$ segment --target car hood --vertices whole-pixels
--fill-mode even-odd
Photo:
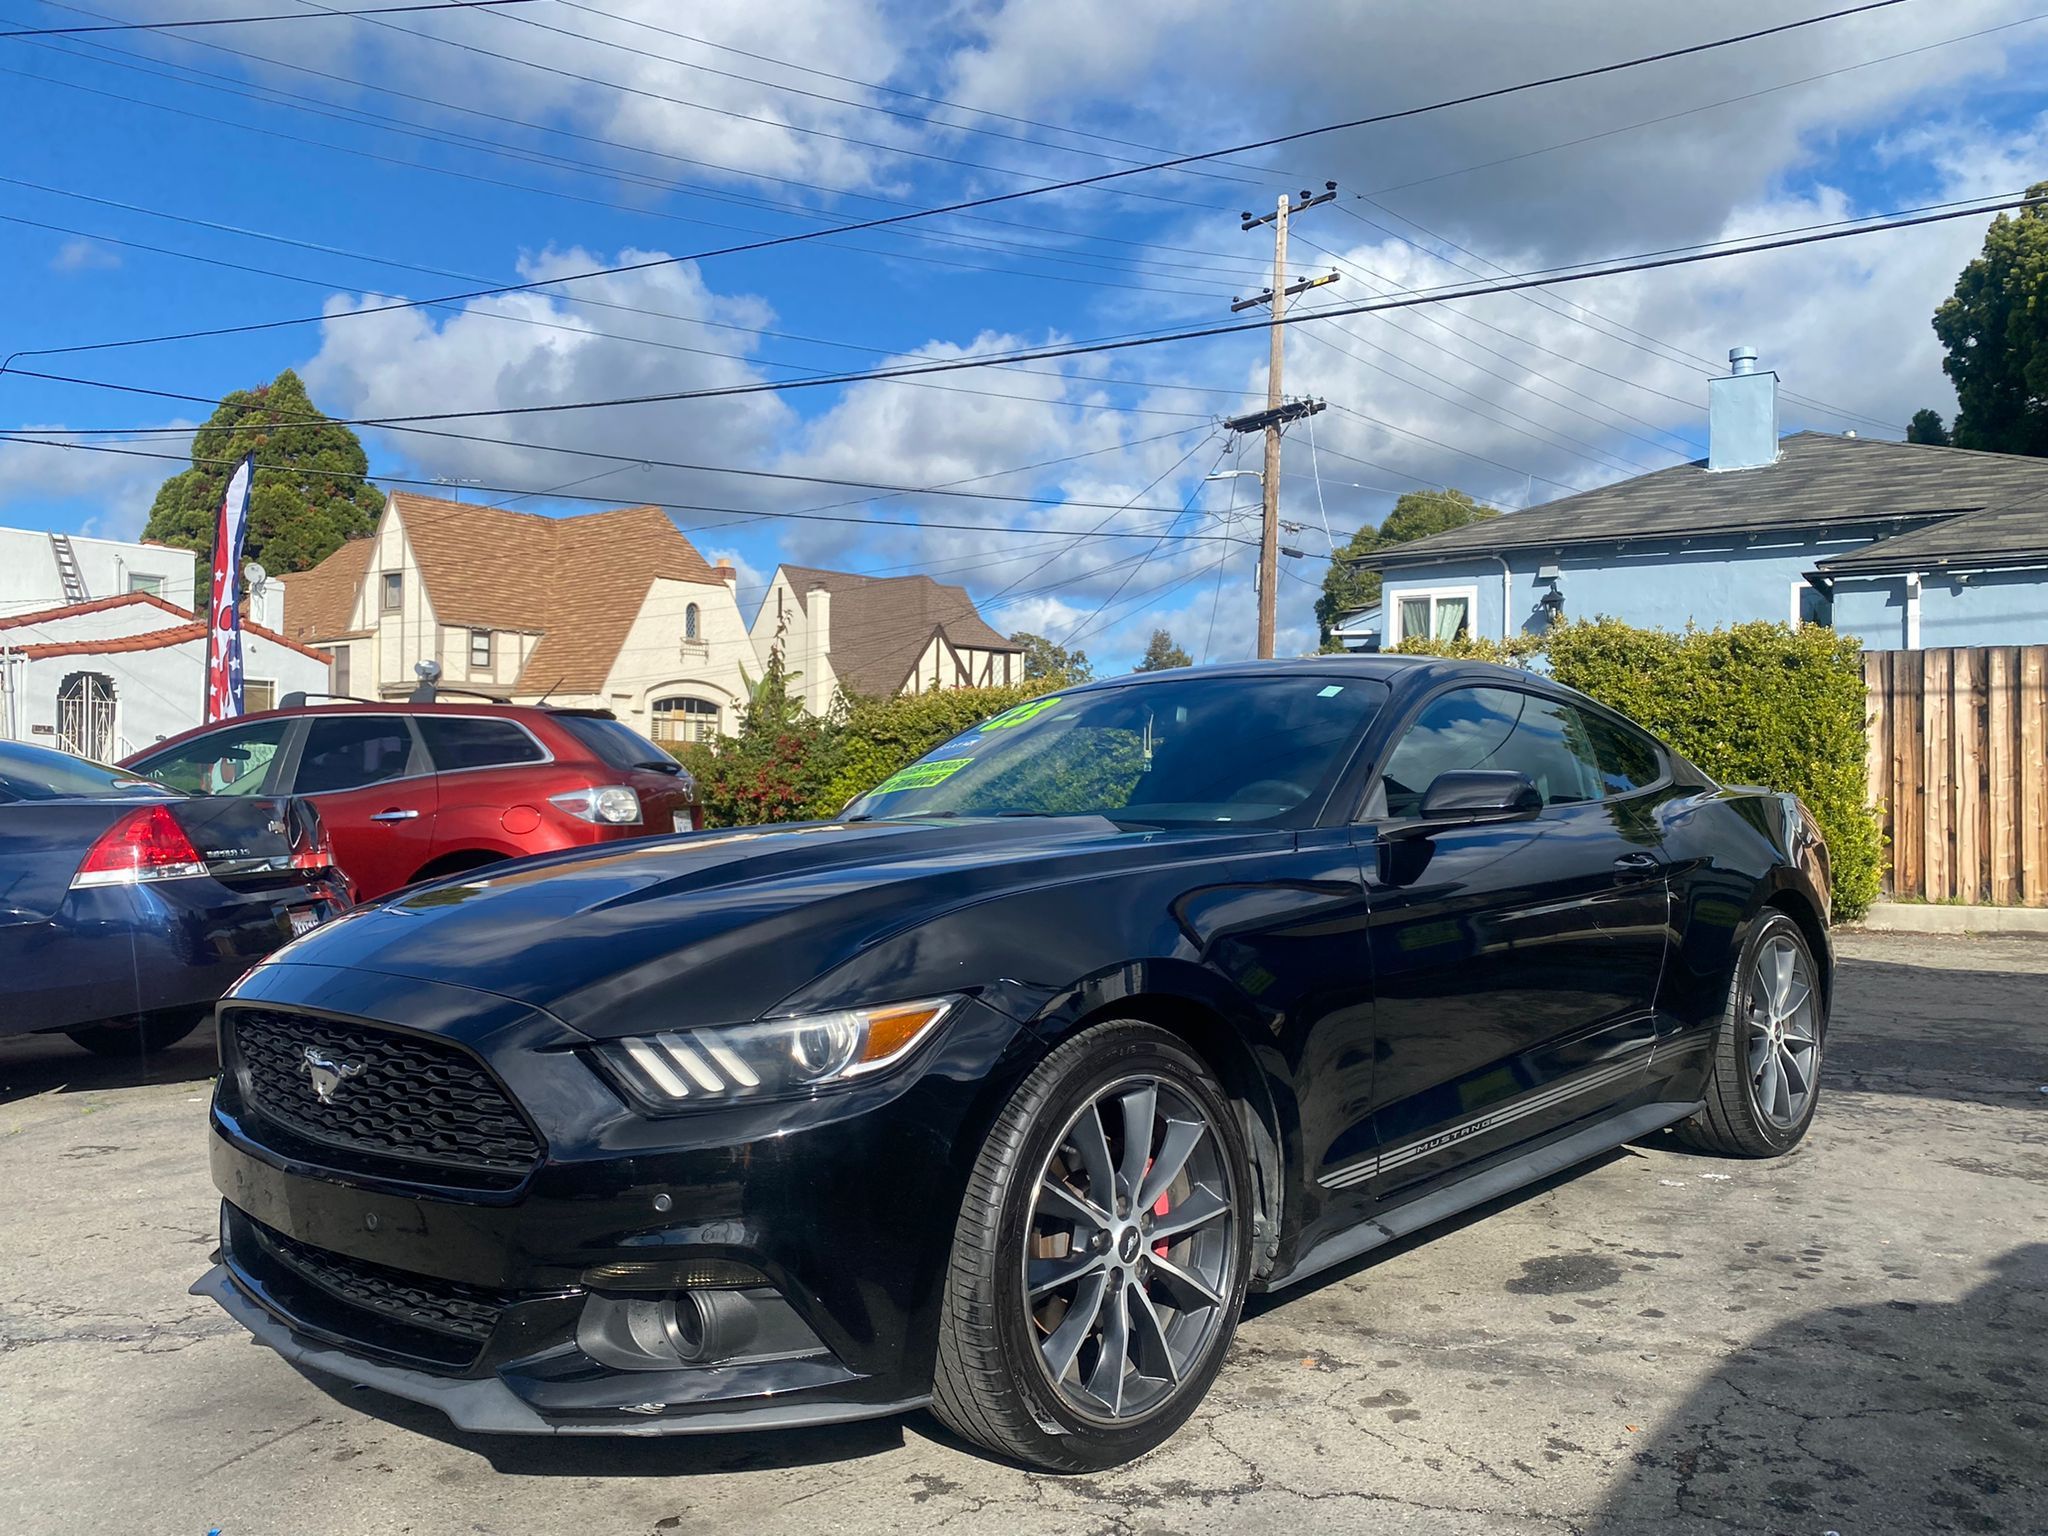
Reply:
[[[587,1034],[606,1035],[643,1027],[652,1013],[668,1028],[755,1018],[868,947],[942,913],[1014,890],[1187,854],[1208,857],[1247,840],[1291,842],[1289,832],[1125,829],[1097,816],[1056,818],[801,824],[642,840],[501,865],[409,890],[329,924],[281,950],[271,963],[368,970],[488,991],[542,1008]]]

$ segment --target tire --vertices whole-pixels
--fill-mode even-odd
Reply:
[[[75,1043],[94,1054],[114,1058],[132,1058],[157,1053],[181,1041],[194,1032],[212,1013],[209,1005],[203,1008],[150,1014],[126,1020],[109,1021],[64,1031]]]
[[[1242,1306],[1250,1268],[1250,1173],[1243,1137],[1231,1103],[1206,1065],[1175,1035],[1135,1020],[1096,1024],[1058,1047],[1026,1078],[997,1118],[974,1164],[956,1227],[940,1320],[932,1409],[949,1428],[998,1455],[1050,1471],[1092,1471],[1125,1462],[1162,1444],[1189,1418],[1220,1369]],[[1126,1120],[1142,1116],[1147,1124],[1147,1151],[1127,1162]],[[1125,1193],[1122,1213],[1094,1198],[1106,1188]],[[1046,1351],[1067,1359],[1057,1372]]]
[[[1680,1140],[1697,1149],[1729,1156],[1760,1158],[1781,1156],[1799,1145],[1811,1123],[1820,1099],[1819,1077],[1827,1025],[1826,1002],[1811,949],[1797,923],[1783,912],[1768,909],[1755,924],[1732,976],[1727,1003],[1715,1036],[1711,1074],[1703,1092],[1705,1107],[1677,1128]],[[1781,975],[1777,961],[1791,960],[1790,993],[1778,991],[1772,978]],[[1788,1010],[1786,1003],[1802,983],[1805,994]]]

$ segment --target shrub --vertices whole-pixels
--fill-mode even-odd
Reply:
[[[1563,625],[1544,638],[1551,675],[1638,721],[1721,782],[1757,784],[1797,793],[1822,827],[1831,855],[1834,917],[1847,921],[1862,915],[1879,893],[1885,853],[1878,821],[1866,804],[1865,705],[1859,642],[1822,627],[1755,622],[1718,630],[1670,634],[1604,621]]]

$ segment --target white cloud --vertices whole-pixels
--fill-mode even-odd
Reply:
[[[79,237],[65,240],[49,263],[50,270],[60,273],[70,274],[93,270],[111,270],[122,266],[122,258],[118,252],[91,239]]]
[[[69,437],[64,426],[29,425],[10,429],[45,441],[0,440],[0,508],[38,509],[44,521],[103,538],[138,539],[160,483],[185,467],[190,448],[190,422],[165,423],[181,435],[128,445],[163,457],[136,457],[92,450],[97,439]]]

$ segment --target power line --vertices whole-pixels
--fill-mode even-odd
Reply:
[[[1231,322],[1103,340],[1017,350],[835,374],[601,399],[366,418],[337,418],[338,425],[387,426],[435,421],[533,415],[756,394],[961,371],[968,369],[1105,353],[1267,329],[1356,314],[1366,314],[1714,261],[1888,232],[2037,205],[2048,198],[2017,196],[1964,208],[1938,203],[1932,213],[1913,210],[1813,226],[1775,238],[1752,238],[1745,245],[1719,241],[1669,254],[1548,269],[1479,286],[1433,289],[1249,322]]]
[[[534,0],[423,0],[419,2],[370,9],[305,11],[255,16],[218,17],[155,22],[125,22],[51,28],[25,28],[0,31],[0,39],[33,38],[114,32],[165,31],[318,19],[367,17],[388,14],[459,10],[477,10],[534,3]]]
[[[1243,154],[1328,134],[1399,120],[1698,54],[1902,4],[1906,0],[1864,0],[1860,4],[1735,35],[1415,106],[1295,131],[1237,145],[954,202],[815,230],[795,232],[708,250],[515,284],[347,311],[342,316],[319,315],[96,344],[100,348],[241,334],[407,308],[525,291],[683,262],[759,251],[834,235],[888,227],[928,217],[965,212],[1057,192],[1070,191],[1231,155]],[[47,355],[76,347],[17,352],[12,356]]]
[[[611,138],[494,112],[368,80],[199,39],[179,39],[191,46],[342,85],[354,90],[367,91],[520,128],[708,170],[747,177],[833,197],[845,197],[913,210],[919,205],[855,188],[826,185],[746,167],[682,155],[643,144],[623,144]],[[409,120],[406,129],[395,128],[380,117],[343,104],[327,103],[352,116],[317,110],[293,94],[258,85],[242,90],[235,78],[186,64],[173,64],[170,68],[208,80],[230,82],[225,86],[205,86],[201,88],[386,131],[401,131],[430,140],[531,161],[534,157],[495,140],[446,134]],[[1199,265],[1152,259],[1153,264],[1203,272],[1242,272],[1241,265],[1232,253],[1067,229],[982,215],[962,214],[961,219],[1102,244],[1212,258],[1210,263]],[[765,206],[811,218],[828,217],[798,204],[768,200],[671,178],[652,182],[625,172],[619,168],[547,153],[544,161],[618,179],[626,179],[665,190],[683,189],[701,197],[745,207]],[[129,62],[139,56],[101,43],[89,45],[119,55],[116,59],[63,51],[61,56],[117,67],[189,84],[184,78]],[[62,0],[43,0],[47,4],[88,16],[103,14]],[[224,119],[207,119],[248,131],[260,130]],[[347,153],[342,147],[304,139],[300,141]],[[87,89],[70,81],[47,81],[70,88]],[[520,188],[543,195],[555,195],[547,188]],[[1037,249],[1018,242],[995,242],[1016,248]]]

